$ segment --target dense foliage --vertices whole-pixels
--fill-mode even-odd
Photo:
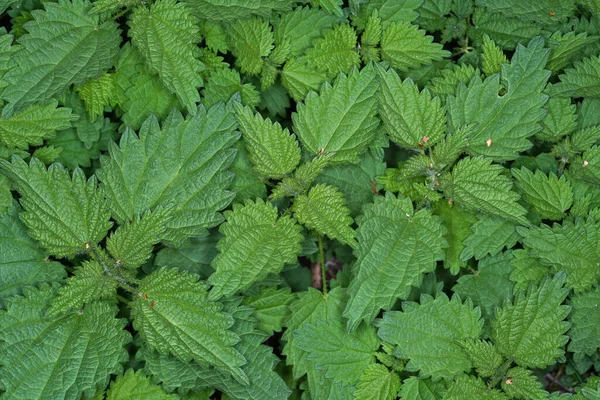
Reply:
[[[0,31],[0,389],[2,399],[309,399],[500,400],[515,399],[600,400],[600,89],[600,2],[596,0],[159,0],[0,0],[4,26]]]

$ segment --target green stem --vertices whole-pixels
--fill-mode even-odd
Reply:
[[[87,245],[87,249],[89,250],[89,254],[91,254],[93,259],[101,265],[105,274],[114,280],[118,286],[131,293],[132,294],[137,294],[140,292],[126,282],[127,281],[121,277],[112,273],[96,249],[95,246],[91,246]]]
[[[320,260],[320,264],[322,280],[322,286],[323,294],[327,296],[327,290],[326,271],[325,260],[323,246],[323,240],[321,235],[319,235],[318,238],[319,252]]]

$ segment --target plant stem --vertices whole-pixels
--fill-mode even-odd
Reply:
[[[318,238],[319,252],[320,258],[320,262],[322,281],[322,286],[323,294],[327,296],[327,290],[326,271],[325,260],[323,246],[323,240],[321,235],[319,235]]]

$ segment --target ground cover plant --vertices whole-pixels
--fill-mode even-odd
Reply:
[[[313,0],[95,0],[0,0],[3,25],[0,37],[0,389],[2,399],[403,399],[407,400],[600,399],[600,79],[600,3],[596,0]]]

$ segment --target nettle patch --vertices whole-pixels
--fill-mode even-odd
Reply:
[[[0,387],[2,399],[396,399],[413,400],[600,399],[600,95],[600,2],[592,0],[312,0],[155,0],[4,0],[0,47]]]

